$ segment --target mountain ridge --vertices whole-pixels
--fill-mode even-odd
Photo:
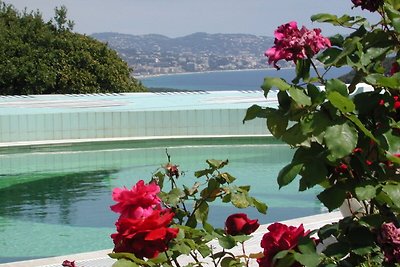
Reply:
[[[184,72],[222,70],[249,69],[263,68],[267,67],[264,51],[273,45],[274,37],[252,35],[252,34],[231,33],[227,34],[221,33],[215,33],[211,34],[203,32],[198,32],[180,37],[169,37],[159,34],[154,34],[136,35],[113,32],[103,32],[90,35],[91,37],[106,43],[113,49],[115,49],[120,55],[135,71],[139,75],[169,73],[180,73]]]

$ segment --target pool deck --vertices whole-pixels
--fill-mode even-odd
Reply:
[[[115,260],[108,257],[108,253],[110,253],[111,249],[107,250],[104,250],[79,254],[69,255],[47,258],[25,261],[15,262],[0,264],[0,267],[61,267],[61,264],[64,260],[75,261],[77,267],[111,267]],[[313,230],[330,223],[340,220],[342,216],[340,212],[330,212],[332,213],[327,213],[310,216],[284,221],[282,223],[289,225],[298,226],[302,223],[306,229]],[[267,225],[261,225],[250,240],[246,241],[246,247],[247,253],[254,253],[261,252],[260,242],[266,230]],[[241,253],[241,248],[234,248],[231,253]],[[255,260],[251,260],[250,266],[258,266]]]
[[[239,108],[246,108],[253,104],[269,104],[276,105],[278,99],[272,94],[267,101],[264,96],[263,91],[195,91],[167,92],[155,93],[157,92],[135,93],[81,94],[61,95],[34,95],[12,96],[0,96],[0,115],[33,114],[46,114],[76,112],[96,112],[100,111],[105,112],[142,111],[163,111],[182,110]]]

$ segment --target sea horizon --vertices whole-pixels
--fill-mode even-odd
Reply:
[[[244,90],[260,90],[265,77],[280,77],[288,81],[295,79],[295,68],[288,67],[277,70],[274,68],[250,69],[230,70],[205,71],[201,72],[191,72],[164,74],[154,76],[150,76],[141,78],[137,78],[145,86],[152,89],[169,89],[191,91],[211,91]],[[328,78],[335,78],[347,73],[352,69],[349,68],[332,68],[325,77]]]
[[[145,79],[149,78],[165,76],[178,75],[188,75],[195,74],[210,73],[229,72],[234,72],[249,71],[253,71],[272,70],[276,70],[276,68],[270,67],[266,68],[262,68],[248,69],[243,69],[223,70],[214,70],[200,71],[186,72],[166,73],[155,74],[143,75],[136,75],[138,76],[133,75],[133,77],[140,80],[141,79]],[[295,69],[295,67],[283,67],[279,69]]]

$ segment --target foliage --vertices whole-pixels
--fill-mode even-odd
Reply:
[[[399,66],[400,60],[400,0],[371,1],[353,0],[355,6],[380,15],[380,22],[371,25],[365,18],[346,15],[340,16],[325,14],[312,15],[312,21],[324,22],[354,30],[348,36],[336,35],[330,38],[331,46],[315,56],[305,45],[307,56],[303,58],[291,56],[296,65],[296,78],[290,82],[279,78],[266,78],[262,87],[267,98],[275,94],[279,103],[277,108],[265,108],[256,105],[248,109],[244,121],[256,118],[266,118],[268,128],[271,134],[290,145],[295,151],[292,161],[283,168],[277,178],[280,187],[285,186],[299,178],[299,190],[303,191],[321,185],[322,191],[317,197],[330,212],[344,204],[352,202],[358,203],[357,209],[351,209],[352,214],[336,223],[321,228],[318,232],[319,239],[335,238],[333,244],[327,246],[320,255],[314,250],[313,255],[319,257],[318,261],[310,262],[302,261],[308,253],[290,250],[279,255],[279,262],[287,262],[286,266],[291,266],[294,258],[306,266],[392,266],[399,264],[398,247],[400,240],[399,230],[400,192],[400,104],[399,100],[400,78]],[[338,79],[326,79],[325,75],[330,69],[350,66],[355,74],[348,86]],[[380,242],[378,237],[387,229],[386,225],[391,225],[395,238]],[[361,81],[373,87],[371,91],[356,93],[356,87]],[[394,62],[388,76],[381,62],[394,57]],[[323,73],[316,66],[317,60],[324,65]],[[312,76],[311,68],[317,73]],[[325,87],[317,87],[318,83]]]
[[[19,12],[11,6],[0,1],[0,62],[0,95],[42,94],[100,93],[107,92],[132,92],[146,90],[139,82],[130,76],[131,71],[126,63],[119,58],[116,52],[110,49],[106,45],[87,36],[72,32],[73,23],[66,18],[67,12],[66,7],[56,8],[54,21],[45,22],[39,12]]]
[[[201,266],[209,264],[227,266],[241,266],[249,262],[249,256],[232,254],[229,250],[239,244],[243,244],[259,226],[257,220],[252,220],[242,213],[232,215],[228,217],[225,229],[215,228],[208,221],[209,211],[214,201],[220,201],[222,205],[232,204],[236,208],[255,207],[260,213],[266,213],[267,206],[249,194],[250,186],[238,186],[233,183],[237,179],[223,169],[229,161],[207,160],[208,167],[194,173],[197,180],[190,188],[186,185],[180,186],[180,179],[184,179],[177,166],[168,160],[168,164],[154,174],[150,182],[146,184],[140,180],[131,190],[115,188],[113,192],[113,199],[118,202],[110,208],[121,214],[117,222],[117,233],[112,235],[115,245],[114,252],[109,256],[118,260],[113,266],[117,267],[126,266],[179,266],[185,263],[189,266]],[[156,228],[149,226],[163,213],[174,215],[169,224],[160,225]],[[221,249],[217,249],[211,240],[217,240]],[[122,229],[121,225],[130,221],[130,226]],[[169,239],[168,233],[173,233],[173,238]],[[143,253],[145,247],[147,254]],[[121,235],[126,239],[120,239]]]

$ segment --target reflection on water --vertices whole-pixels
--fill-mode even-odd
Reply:
[[[47,223],[62,224],[76,226],[88,226],[92,227],[107,226],[113,225],[114,217],[102,215],[107,211],[107,206],[111,205],[110,192],[110,174],[116,171],[98,171],[67,174],[62,175],[58,174],[44,174],[37,176],[35,180],[22,183],[17,183],[5,188],[0,189],[0,214],[1,214],[13,219],[43,223]],[[7,179],[12,179],[17,180],[24,177],[15,175]],[[99,215],[101,215],[101,220],[98,220]]]
[[[258,219],[263,223],[320,213],[320,206],[315,200],[315,192],[298,193],[296,183],[279,191],[276,180],[279,170],[291,160],[293,152],[286,146],[279,144],[269,144],[264,140],[227,140],[217,143],[213,140],[205,140],[204,143],[195,142],[194,144],[166,141],[149,145],[145,143],[96,145],[89,146],[55,147],[16,151],[0,154],[0,232],[3,240],[0,244],[0,262],[16,259],[62,255],[109,248],[113,246],[109,236],[114,230],[114,225],[117,215],[110,211],[112,188],[125,186],[130,187],[140,179],[148,181],[154,171],[167,161],[165,151],[167,147],[173,162],[179,164],[179,168],[187,174],[180,178],[180,182],[190,186],[195,182],[194,171],[206,168],[205,159],[229,159],[230,163],[225,169],[237,178],[237,185],[250,185],[252,195],[266,202],[270,206],[267,216],[260,215],[253,209],[245,210],[250,216]],[[210,215],[210,221],[221,227],[224,220],[231,213],[237,211],[222,204],[217,204]]]

